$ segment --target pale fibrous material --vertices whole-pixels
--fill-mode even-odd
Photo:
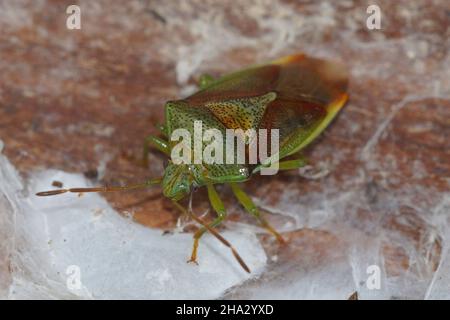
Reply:
[[[226,248],[213,237],[206,235],[200,246],[199,266],[185,263],[192,244],[192,235],[185,233],[163,235],[161,231],[142,226],[120,215],[98,194],[68,194],[45,198],[35,197],[35,191],[48,189],[54,181],[61,181],[66,186],[89,186],[82,175],[50,170],[32,174],[28,180],[22,180],[5,156],[0,155],[0,233],[2,245],[0,249],[0,298],[15,299],[54,299],[58,298],[69,299],[166,299],[247,298],[266,299],[270,298],[285,299],[297,298],[342,299],[357,290],[360,298],[387,298],[398,297],[449,298],[450,262],[448,255],[449,222],[445,215],[450,205],[447,197],[434,211],[435,220],[441,218],[440,232],[443,236],[443,255],[437,270],[431,278],[426,273],[421,277],[416,270],[407,270],[395,277],[386,277],[379,245],[386,234],[368,237],[358,232],[346,233],[345,223],[332,224],[333,211],[356,194],[342,194],[335,198],[323,199],[325,206],[322,211],[304,210],[307,214],[297,219],[297,226],[287,226],[288,230],[300,227],[332,230],[334,234],[340,234],[342,239],[324,238],[329,244],[313,243],[306,238],[290,245],[301,246],[301,253],[291,258],[289,262],[280,266],[267,266],[267,257],[256,236],[254,228],[247,228],[242,224],[234,224],[223,235],[234,244],[253,272],[249,275],[243,271]],[[367,284],[378,265],[380,281]],[[329,249],[316,251],[315,244]],[[411,251],[411,256],[420,256]],[[356,240],[352,245],[350,238]],[[366,266],[375,266],[370,270]]]
[[[16,299],[52,299],[56,298],[71,299],[210,299],[219,298],[227,289],[261,273],[266,263],[266,256],[254,233],[245,227],[223,232],[223,236],[232,242],[253,272],[249,275],[239,266],[229,250],[210,235],[205,235],[199,250],[199,266],[186,263],[192,244],[192,233],[163,234],[162,230],[151,229],[140,225],[114,211],[108,203],[98,194],[85,194],[81,197],[71,194],[44,198],[35,196],[36,191],[51,188],[53,180],[63,182],[65,186],[87,186],[87,182],[82,175],[50,170],[34,174],[24,183],[12,165],[4,156],[0,156],[0,232],[2,245],[0,249],[0,288],[1,298]]]

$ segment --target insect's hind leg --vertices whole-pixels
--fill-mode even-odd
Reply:
[[[246,211],[255,217],[261,224],[265,229],[275,236],[275,237],[279,243],[283,244],[286,242],[283,238],[264,218],[261,214],[259,210],[252,200],[242,189],[237,183],[229,183],[235,196]]]
[[[150,150],[150,146],[154,147],[158,150],[169,156],[170,154],[169,146],[168,142],[162,139],[152,135],[151,135],[147,137],[146,137],[144,142],[142,160],[143,166],[148,167],[148,157]]]
[[[217,214],[217,218],[212,221],[209,225],[210,228],[213,228],[219,225],[226,217],[226,211],[223,203],[214,187],[210,182],[207,185],[208,192],[208,196],[211,204],[214,210]],[[189,262],[197,263],[197,256],[199,241],[202,236],[207,230],[205,227],[200,228],[194,235],[194,242],[191,257],[188,261]]]

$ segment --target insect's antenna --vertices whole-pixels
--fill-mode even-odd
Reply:
[[[246,272],[251,273],[250,269],[249,268],[244,261],[237,252],[235,248],[222,236],[214,229],[211,227],[201,219],[195,215],[191,212],[188,211],[177,202],[173,201],[176,207],[184,213],[190,216],[191,218],[204,227],[214,236],[221,242],[231,250],[235,258],[241,266]]]
[[[98,192],[113,192],[130,190],[134,189],[145,188],[153,185],[160,184],[163,178],[156,178],[150,180],[143,183],[131,185],[123,186],[104,186],[100,187],[82,188],[57,189],[55,190],[45,191],[36,193],[37,196],[50,196],[57,195],[69,192],[72,193]]]

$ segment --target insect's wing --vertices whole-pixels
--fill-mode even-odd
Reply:
[[[193,105],[203,105],[213,102],[224,102],[234,99],[262,96],[271,92],[276,93],[276,98],[263,108],[264,115],[256,127],[270,129],[279,129],[280,139],[280,159],[298,151],[315,139],[326,127],[346,102],[347,74],[344,67],[335,63],[298,54],[280,59],[270,63],[253,67],[227,75],[217,80],[204,89],[187,98],[187,102]],[[226,117],[230,123],[238,123],[242,113],[227,110]]]
[[[204,105],[226,128],[233,129],[241,129],[245,131],[249,129],[254,129],[258,128],[264,116],[266,110],[271,103],[276,100],[277,94],[274,92],[270,92],[265,94],[252,97],[245,97],[230,99],[223,101],[217,101],[205,102]]]
[[[268,64],[264,65],[252,67],[226,75],[212,82],[209,86],[184,99],[195,105],[207,103],[213,101],[223,101],[247,97],[252,97],[264,95],[273,90],[279,77],[280,69],[278,65],[272,64]]]
[[[346,70],[342,65],[328,61],[304,56],[290,56],[272,63],[280,67],[279,76],[274,90],[277,94],[277,99],[272,103],[268,107],[260,127],[269,129],[279,129],[280,139],[280,151],[278,156],[280,159],[297,152],[314,140],[328,125],[344,105],[348,98],[347,91],[348,76]]]

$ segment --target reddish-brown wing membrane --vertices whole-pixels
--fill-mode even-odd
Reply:
[[[276,93],[276,98],[267,105],[262,118],[256,128],[280,129],[280,159],[298,151],[307,145],[322,132],[346,102],[347,98],[347,73],[344,67],[339,64],[298,54],[286,57],[266,64],[253,67],[222,77],[206,88],[185,99],[186,102],[193,106],[199,106],[214,102],[228,101],[232,99],[261,96],[272,92]],[[229,123],[236,123],[242,115],[229,109],[227,116],[235,119]]]

